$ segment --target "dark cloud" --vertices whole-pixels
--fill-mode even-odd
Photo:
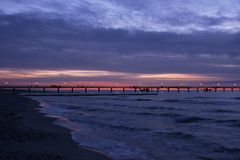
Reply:
[[[16,15],[0,15],[0,68],[45,69],[72,69],[101,70],[136,73],[189,73],[215,75],[219,75],[235,79],[239,79],[240,41],[240,33],[213,32],[196,32],[189,34],[182,34],[166,32],[148,32],[136,30],[131,31],[120,29],[112,29],[96,28],[83,25],[74,25],[62,19],[45,19],[33,17],[27,14],[20,14]]]
[[[165,16],[157,17],[159,22],[164,22],[166,30],[159,32],[159,24],[153,23],[152,26],[157,26],[157,29],[146,29],[143,27],[149,27],[148,21],[142,26],[143,21],[136,27],[136,20],[132,25],[134,29],[129,29],[126,27],[126,19],[123,20],[124,25],[118,23],[120,21],[114,21],[110,18],[101,14],[108,24],[101,22],[96,22],[96,27],[94,24],[96,20],[89,17],[89,13],[95,16],[96,12],[90,13],[91,9],[83,10],[89,19],[88,23],[82,18],[75,20],[70,18],[66,18],[66,14],[62,17],[55,12],[56,6],[52,5],[47,7],[44,1],[45,8],[50,9],[52,13],[47,13],[43,12],[42,0],[34,3],[29,7],[15,5],[9,8],[7,15],[6,10],[0,14],[0,69],[12,68],[13,69],[36,69],[57,70],[62,69],[85,70],[102,70],[129,73],[157,73],[180,73],[199,74],[223,77],[235,80],[240,78],[239,72],[240,66],[240,33],[237,32],[238,28],[236,25],[239,20],[233,13],[225,14],[226,12],[216,14],[215,16],[210,16],[210,12],[202,16],[199,12],[195,13],[191,10],[187,10],[179,12],[175,11],[169,13]],[[144,10],[143,5],[149,11],[153,7],[147,5],[142,1],[138,3],[136,1],[112,1],[115,3],[133,9]],[[124,81],[124,78],[110,76],[108,77],[91,77],[79,78],[82,80],[105,80],[114,81],[114,79]],[[201,27],[191,32],[187,24],[196,28]],[[65,10],[65,7],[58,3],[57,9]],[[23,7],[26,12],[18,11],[19,7]],[[73,78],[62,77],[62,80],[77,79]],[[37,8],[37,12],[30,12],[34,7]],[[110,26],[116,23],[120,26],[115,27]],[[88,3],[98,2],[93,0]],[[26,3],[31,3],[26,0],[23,1]],[[214,27],[220,27],[220,29],[214,29]],[[133,3],[137,3],[133,8]],[[99,27],[99,23],[104,25]],[[180,32],[181,28],[184,30]]]
[[[128,30],[137,30],[148,31],[182,33],[189,33],[197,31],[210,31],[214,32],[216,31],[232,33],[239,32],[239,18],[240,4],[238,0],[190,0],[173,0],[169,1],[163,0],[115,0],[80,0],[82,1],[74,0],[56,0],[52,1],[40,0],[36,1],[26,0],[0,0],[0,6],[1,14],[9,15],[22,14],[29,14],[47,19],[55,19],[59,18],[68,21],[68,23],[80,24],[84,24],[101,28],[123,29]]]

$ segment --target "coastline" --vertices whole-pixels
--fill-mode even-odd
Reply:
[[[56,120],[53,118],[47,117],[37,111],[37,108],[40,107],[39,103],[29,98],[20,96],[16,94],[2,91],[0,89],[0,160],[7,160],[11,159],[22,160],[28,159],[41,160],[110,160],[108,157],[100,153],[100,152],[84,148],[78,146],[78,144],[73,141],[71,137],[70,130],[52,123]]]

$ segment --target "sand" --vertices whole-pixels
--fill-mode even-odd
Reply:
[[[55,119],[47,117],[42,114],[37,112],[37,109],[39,106],[37,102],[28,98],[24,97],[11,93],[0,91],[0,160],[110,160],[106,156],[99,152],[83,148],[78,145],[71,139],[71,135],[69,130],[62,127],[53,124],[54,120]]]

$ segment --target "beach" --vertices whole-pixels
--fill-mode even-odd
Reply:
[[[0,91],[0,159],[3,160],[109,160],[109,158],[98,151],[87,149],[82,148],[76,143],[72,139],[70,130],[54,124],[55,119],[47,117],[37,111],[39,104],[35,101],[28,98],[24,97],[11,93]]]

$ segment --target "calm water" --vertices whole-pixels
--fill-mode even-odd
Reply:
[[[97,149],[103,152],[115,160],[171,160],[175,159],[182,160],[239,160],[240,158],[240,91],[230,92],[224,92],[198,93],[193,91],[189,93],[185,92],[179,93],[174,91],[161,93],[157,96],[144,96],[92,97],[42,97],[34,98],[41,102],[42,106],[41,111],[47,115],[57,117],[56,123],[65,127],[72,129],[72,133],[73,139],[81,145]]]

